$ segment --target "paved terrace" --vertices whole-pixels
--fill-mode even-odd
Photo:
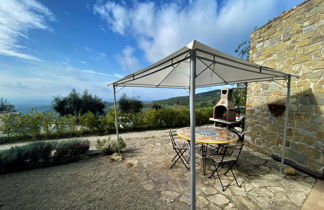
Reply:
[[[127,149],[123,152],[124,162],[111,162],[108,157],[96,157],[70,164],[4,175],[0,175],[0,186],[3,186],[0,192],[0,208],[14,208],[18,207],[42,209],[47,208],[63,208],[88,209],[94,208],[123,209],[127,208],[136,209],[189,209],[189,174],[180,161],[170,170],[171,159],[174,155],[167,130],[161,131],[151,131],[122,134],[127,144]],[[230,184],[226,191],[222,192],[219,180],[202,176],[201,158],[197,155],[197,209],[301,209],[316,180],[303,173],[299,172],[294,176],[286,176],[278,173],[278,163],[265,155],[245,147],[240,157],[239,167],[234,170],[242,187],[237,187],[230,173],[226,177],[222,176],[225,184]],[[95,141],[99,137],[93,137],[89,140]]]

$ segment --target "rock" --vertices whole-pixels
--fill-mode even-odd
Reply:
[[[284,191],[284,188],[280,187],[267,187],[267,189],[274,193],[276,195],[277,192],[281,192]]]
[[[148,191],[149,191],[153,190],[155,186],[152,180],[148,180],[150,181],[146,181],[146,182],[142,184],[144,189]]]
[[[115,153],[111,155],[110,158],[112,161],[122,161],[123,159],[121,154]]]
[[[269,167],[262,165],[258,167],[260,168],[259,169],[263,172],[267,172],[268,174],[271,170]]]
[[[233,210],[237,209],[234,204],[230,203],[223,209],[226,210]]]
[[[285,166],[283,170],[283,173],[287,175],[295,175],[296,174],[296,170],[293,168],[289,166]]]
[[[209,185],[210,186],[202,185],[200,188],[201,191],[207,195],[216,194],[217,192],[217,190],[213,187],[215,186]]]
[[[181,196],[179,200],[182,202],[186,203],[186,204],[190,205],[190,199],[188,194],[185,194]]]
[[[250,193],[247,193],[253,197],[271,197],[275,195],[270,191],[264,188],[255,188],[249,192]]]
[[[219,206],[225,205],[226,204],[230,202],[226,197],[220,194],[219,194],[212,196],[208,197],[208,200],[213,203]]]
[[[169,202],[173,202],[179,195],[177,192],[169,191],[162,191],[161,194],[161,198],[165,201],[169,203]]]
[[[131,168],[136,167],[138,164],[138,160],[134,159],[129,159],[125,160],[126,167]]]
[[[254,203],[248,198],[244,196],[235,196],[234,195],[233,200],[235,204],[238,208],[239,209],[259,209],[261,208]]]

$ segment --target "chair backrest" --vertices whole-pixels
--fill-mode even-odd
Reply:
[[[234,161],[232,160],[236,161],[238,160],[240,155],[243,148],[244,143],[240,143],[242,144],[237,144],[225,146],[225,148],[223,156],[222,161],[225,160],[223,161],[229,160]],[[233,150],[229,153],[227,151],[229,150]],[[228,156],[226,156],[226,154],[231,154]]]
[[[173,136],[173,131],[170,129],[169,133],[171,142],[173,147],[177,146],[176,145],[175,140]]]
[[[244,138],[245,132],[243,131],[241,132],[233,128],[232,130],[231,128],[231,131],[239,136],[239,142],[244,142]]]

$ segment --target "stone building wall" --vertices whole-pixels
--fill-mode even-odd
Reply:
[[[311,0],[305,2],[291,10],[274,19],[251,34],[250,61],[282,71],[299,75],[300,79],[293,78],[291,84],[291,99],[288,128],[288,141],[286,147],[286,157],[300,165],[318,173],[323,173],[324,169],[324,0]],[[286,85],[284,81],[279,82],[257,83],[249,83],[247,95],[246,132],[246,141],[268,154],[280,154],[283,136],[284,115],[277,117],[270,113],[267,105],[270,103],[285,103],[286,97]]]

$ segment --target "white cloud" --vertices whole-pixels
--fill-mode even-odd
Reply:
[[[270,19],[279,15],[282,11],[291,9],[292,5],[296,5],[303,0],[284,1],[276,0],[265,0],[261,1],[249,0],[229,0],[222,3],[221,8],[215,0],[197,0],[185,5],[179,1],[158,4],[153,2],[144,2],[135,1],[130,5],[108,1],[104,3],[101,1],[94,6],[94,13],[100,15],[107,23],[111,30],[123,36],[132,36],[136,41],[138,45],[144,52],[146,59],[151,62],[156,61],[195,39],[228,53],[233,53],[239,43],[249,38],[249,35],[253,30],[255,26],[262,26]]]
[[[135,56],[133,54],[134,50],[135,49],[129,46],[127,46],[122,50],[122,54],[117,56],[117,59],[121,66],[124,71],[133,72],[136,70],[138,70],[140,66],[139,62]]]
[[[118,78],[122,78],[123,76],[117,73],[114,73],[113,75]]]
[[[66,63],[47,63],[39,62],[25,67],[9,66],[0,64],[1,71],[0,72],[0,88],[1,96],[10,99],[14,99],[29,100],[29,101],[42,99],[50,101],[55,95],[66,95],[74,88],[82,92],[86,88],[89,92],[106,99],[112,100],[112,93],[109,88],[106,87],[107,84],[112,82],[119,78],[118,75],[100,72],[89,69],[82,69],[76,68]],[[26,71],[22,71],[23,68]]]
[[[127,27],[128,23],[128,18],[127,10],[124,6],[117,4],[113,2],[107,2],[106,4],[102,5],[95,5],[94,9],[94,13],[97,14],[101,15],[101,17],[105,19],[108,23],[112,25],[111,29],[116,32],[121,33],[119,34],[124,34],[125,28]]]
[[[107,56],[106,53],[102,52],[98,54],[102,57],[106,57]]]
[[[34,0],[26,0],[22,1],[18,0],[1,0],[0,9],[0,54],[7,56],[12,56],[28,60],[39,61],[40,59],[34,56],[21,52],[24,47],[18,43],[23,39],[28,39],[28,32],[32,29],[51,30],[47,24],[46,19],[53,21],[55,19],[52,13],[45,7],[41,4]]]
[[[84,73],[89,73],[90,74],[102,76],[107,77],[119,77],[115,75],[119,75],[117,74],[108,74],[100,72],[98,72],[91,70],[79,70]]]

